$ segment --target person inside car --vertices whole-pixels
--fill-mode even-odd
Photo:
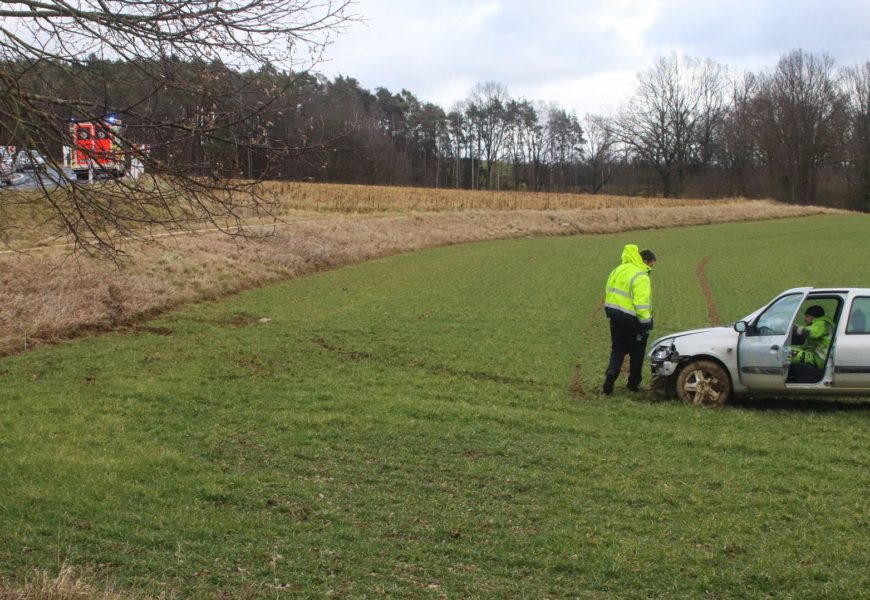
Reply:
[[[795,327],[794,337],[803,339],[802,343],[791,347],[789,382],[809,383],[818,381],[823,374],[834,332],[834,324],[830,317],[825,316],[825,310],[820,305],[812,305],[806,309],[804,316],[805,326]]]

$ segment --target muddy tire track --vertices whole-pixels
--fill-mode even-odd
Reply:
[[[388,366],[417,368],[432,374],[456,377],[535,389],[544,389],[552,387],[548,384],[530,379],[505,376],[486,372],[457,369],[443,365],[432,365],[413,358],[409,360],[394,359],[378,356],[372,353],[357,351],[333,344],[322,338],[312,338],[312,343],[325,350],[356,362],[366,361]]]
[[[710,326],[719,326],[721,323],[721,318],[708,280],[706,276],[705,269],[707,265],[712,258],[713,254],[708,254],[700,260],[696,267],[696,273],[707,308],[708,322]]]
[[[578,351],[571,382],[569,388],[569,392],[576,397],[580,398],[586,395],[586,391],[583,384],[582,369],[582,365],[580,359],[580,348]],[[596,306],[589,314],[586,320],[584,331],[587,331],[593,327],[595,322],[603,312],[604,304],[604,298],[602,297]]]
[[[581,364],[578,358],[575,364],[574,370],[571,383],[569,387],[569,392],[576,397],[580,398],[586,395],[584,387],[583,388],[582,377]]]

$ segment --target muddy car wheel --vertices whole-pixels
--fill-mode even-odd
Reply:
[[[720,365],[712,361],[704,360],[697,360],[686,365],[679,373],[676,383],[677,396],[684,402],[694,405],[721,406],[725,404],[731,395],[731,382],[728,374]]]

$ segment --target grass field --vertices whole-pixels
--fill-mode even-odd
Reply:
[[[190,232],[161,232],[149,242],[127,240],[119,263],[70,256],[71,246],[52,237],[17,238],[11,249],[0,250],[0,357],[95,332],[125,328],[183,304],[220,298],[243,290],[393,254],[447,245],[497,239],[603,233],[839,213],[822,207],[789,205],[766,201],[731,200],[707,201],[572,195],[522,194],[303,184],[273,184],[269,190],[280,207],[280,222],[257,229],[260,234],[240,238],[218,233],[212,228]],[[19,211],[8,223],[27,231],[27,223],[39,230],[47,224],[37,211],[29,215]],[[371,212],[373,205],[390,212]],[[4,241],[5,231],[0,231],[0,248]]]
[[[854,598],[867,596],[870,402],[852,399],[817,402],[744,402],[722,410],[703,410],[617,393],[611,399],[597,395],[608,350],[608,334],[600,306],[603,282],[627,241],[654,248],[660,258],[653,274],[657,333],[705,325],[709,317],[696,272],[701,260],[722,320],[738,319],[790,285],[869,285],[852,257],[868,238],[870,218],[852,214],[605,235],[511,240],[448,247],[378,260],[178,310],[135,334],[108,334],[4,359],[0,363],[0,573],[9,594],[25,588],[35,569],[52,575],[68,565],[96,589],[112,588],[138,595],[179,597],[664,598]]]

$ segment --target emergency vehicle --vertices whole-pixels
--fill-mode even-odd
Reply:
[[[104,118],[88,121],[71,121],[70,126],[70,132],[72,139],[72,150],[70,158],[70,164],[78,180],[87,180],[99,177],[122,177],[126,174],[125,154],[120,146],[120,140],[123,129],[123,123],[112,114]]]

